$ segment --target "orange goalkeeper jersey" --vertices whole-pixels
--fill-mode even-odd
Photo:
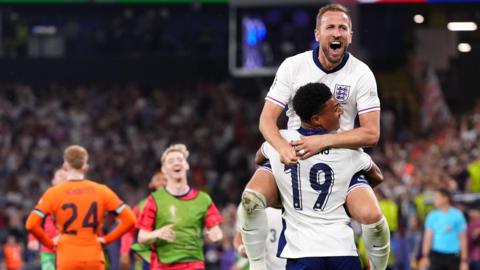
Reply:
[[[61,264],[67,262],[90,261],[104,261],[104,256],[101,245],[97,239],[100,232],[104,214],[105,211],[114,211],[119,213],[126,207],[114,192],[106,186],[89,180],[70,180],[48,189],[39,201],[31,215],[37,215],[43,217],[50,214],[54,218],[57,229],[60,235],[57,246],[57,264]],[[33,227],[29,223],[31,219],[27,220],[27,227]],[[108,235],[104,239],[110,241],[115,239],[107,239]]]

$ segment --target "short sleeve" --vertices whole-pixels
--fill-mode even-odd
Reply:
[[[368,171],[372,168],[373,164],[373,162],[371,158],[367,153],[363,152],[361,152],[360,158],[360,162],[361,170]]]
[[[54,207],[56,198],[59,196],[55,196],[55,191],[53,188],[49,188],[42,196],[39,200],[37,204],[33,210],[43,218],[50,214],[51,214],[55,211]]]
[[[371,70],[367,68],[367,71],[360,78],[357,84],[357,98],[356,96],[357,110],[359,115],[367,112],[376,111],[380,110],[380,100],[379,100],[375,78]]]
[[[264,142],[261,147],[261,151],[265,158],[270,159],[271,159],[272,155],[275,150],[268,142]]]
[[[278,105],[284,109],[290,100],[293,90],[292,82],[291,77],[291,73],[289,70],[289,59],[284,60],[278,69],[275,78],[265,99]]]
[[[458,223],[458,229],[459,233],[463,232],[465,231],[467,227],[467,223],[465,217],[461,211],[459,211],[458,216],[459,214]]]
[[[104,201],[105,205],[104,206],[106,211],[116,211],[118,215],[118,213],[122,210],[118,207],[122,207],[123,203],[118,197],[111,189],[104,185],[103,186]]]
[[[222,223],[223,220],[221,215],[214,203],[213,201],[212,201],[206,213],[205,220],[205,225],[207,228],[211,228]]]
[[[155,219],[156,217],[157,207],[153,198],[152,195],[149,195],[144,206],[142,211],[141,212],[137,222],[137,228],[140,229],[148,231],[151,231],[156,228],[154,228]]]
[[[354,167],[355,165],[357,169],[353,170],[356,172],[363,171],[369,171],[372,166],[373,166],[373,162],[370,156],[364,152],[359,150],[352,150],[351,162],[353,168],[356,168]]]
[[[428,229],[433,230],[433,217],[432,213],[434,212],[430,212],[427,216],[425,222],[425,229]]]

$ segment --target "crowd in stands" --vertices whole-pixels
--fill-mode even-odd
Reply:
[[[1,19],[2,27],[0,50],[0,56],[7,58],[35,57],[34,43],[41,39],[53,41],[50,45],[59,40],[61,45],[54,45],[63,47],[59,56],[78,57],[84,57],[88,55],[97,57],[110,56],[120,56],[132,57],[174,55],[178,57],[195,55],[200,53],[206,57],[225,57],[227,49],[227,32],[228,10],[226,5],[214,5],[204,6],[199,3],[190,5],[140,6],[90,5],[78,6],[74,8],[62,6],[42,6],[42,12],[37,12],[39,7],[24,6],[0,7],[0,11],[5,11]],[[185,21],[195,21],[195,24],[186,24]]]
[[[53,169],[61,165],[63,148],[70,144],[82,144],[91,154],[89,178],[107,185],[120,194],[123,200],[133,205],[148,194],[147,183],[159,166],[160,155],[168,144],[178,142],[186,143],[190,151],[190,184],[209,193],[221,210],[224,220],[225,241],[219,245],[206,244],[207,269],[230,269],[236,255],[231,242],[236,229],[236,207],[244,186],[254,170],[253,156],[262,141],[258,128],[258,119],[266,89],[257,89],[256,94],[247,95],[237,90],[232,82],[200,82],[192,86],[176,87],[153,87],[132,83],[127,85],[107,86],[102,85],[66,86],[56,84],[34,87],[23,83],[0,85],[0,241],[5,244],[8,235],[14,235],[23,246],[27,238],[23,226],[26,217],[45,189],[49,187]],[[475,192],[480,192],[480,102],[468,114],[455,116],[455,120],[422,137],[409,136],[405,141],[384,140],[369,152],[384,172],[385,181],[376,191],[392,233],[392,252],[391,269],[413,269],[420,250],[424,217],[432,207],[433,191],[439,187],[447,187],[456,195],[455,199],[469,220],[470,260],[480,261],[480,213],[475,207]],[[35,269],[35,256],[24,248],[25,269]]]

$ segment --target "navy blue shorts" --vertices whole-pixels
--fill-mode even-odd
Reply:
[[[360,260],[358,256],[338,256],[336,257],[313,257],[294,259],[287,259],[286,270],[362,270]]]

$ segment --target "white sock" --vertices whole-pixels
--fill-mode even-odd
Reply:
[[[238,215],[241,227],[241,231],[244,247],[245,245],[245,250],[248,256],[250,270],[266,270],[265,261],[266,238],[268,237],[268,222],[265,209],[266,207],[266,200],[263,195],[253,190],[245,189],[245,190],[242,196],[242,201],[239,208]]]
[[[387,266],[388,262],[389,255],[390,249],[390,233],[388,225],[384,216],[382,216],[381,220],[375,223],[366,225],[362,225],[362,235],[365,241],[366,251],[370,261],[372,270],[385,270]]]

